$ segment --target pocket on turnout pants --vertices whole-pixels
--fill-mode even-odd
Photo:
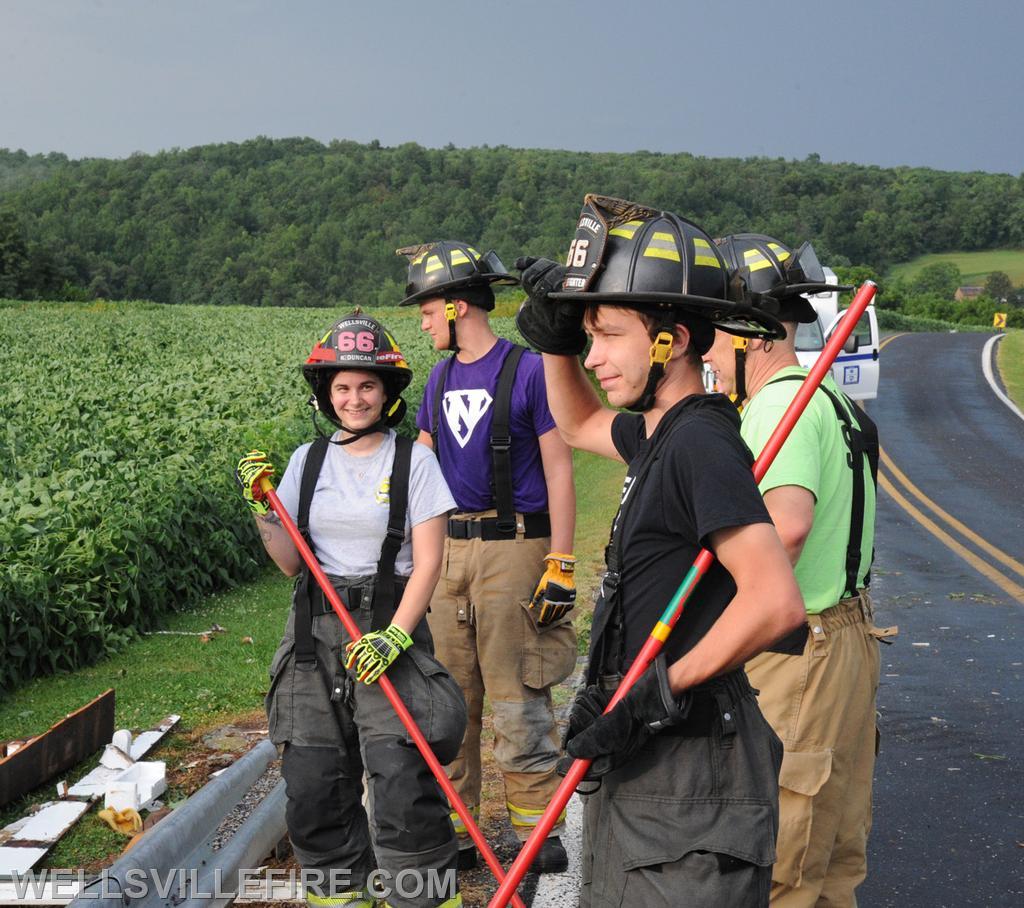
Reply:
[[[812,827],[814,799],[828,780],[832,769],[832,752],[828,749],[798,751],[785,749],[779,777],[780,793],[780,828],[777,846],[778,853],[773,873],[773,880],[791,887],[800,885]]]
[[[461,746],[467,723],[467,710],[464,697],[459,686],[440,662],[420,646],[412,646],[402,658],[408,657],[408,671],[394,679],[396,688],[439,761],[445,765],[455,759]]]
[[[577,662],[577,640],[570,613],[559,621],[545,627],[538,627],[534,611],[530,607],[530,600],[521,600],[520,605],[523,616],[522,682],[526,687],[536,690],[543,690],[568,678],[574,670]]]
[[[767,899],[770,883],[769,870],[774,858],[772,805],[751,800],[706,800],[623,796],[620,791],[610,815],[611,834],[609,843],[616,853],[608,856],[605,897],[617,904],[659,903],[674,904],[681,887],[688,886],[687,879],[700,891],[699,904],[707,904],[709,882],[720,878],[723,904],[730,904],[729,898],[738,887],[748,894],[752,888]]]

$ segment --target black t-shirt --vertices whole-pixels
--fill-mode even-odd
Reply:
[[[643,415],[620,413],[612,423],[612,441],[629,466],[617,521],[622,515],[620,592],[625,622],[625,671],[637,654],[703,546],[709,548],[709,536],[717,530],[771,521],[751,472],[753,458],[739,434],[739,417],[733,405],[722,395],[690,395],[671,408],[660,421],[651,439],[647,439]],[[715,622],[736,593],[732,576],[716,560],[690,597],[664,649],[670,664],[692,648]],[[653,445],[659,450],[644,477],[633,487],[633,478]]]

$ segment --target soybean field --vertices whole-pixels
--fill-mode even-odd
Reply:
[[[0,690],[8,690],[37,675],[70,670],[114,651],[139,632],[159,625],[161,617],[213,592],[253,578],[265,560],[257,533],[234,483],[233,468],[240,454],[258,446],[282,469],[295,446],[312,437],[307,387],[298,368],[324,330],[345,312],[331,309],[172,306],[142,302],[77,304],[0,302],[0,603]],[[419,333],[417,309],[374,309],[397,338],[416,375],[406,395],[410,410],[402,429],[409,432],[429,368],[438,359],[427,337]],[[510,319],[495,319],[497,331],[514,331]]]

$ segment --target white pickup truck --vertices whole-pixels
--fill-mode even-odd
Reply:
[[[877,395],[879,372],[879,333],[877,317],[873,306],[869,306],[832,366],[833,377],[838,387],[854,400],[874,399]],[[838,291],[810,294],[809,298],[818,315],[818,321],[807,324],[799,324],[795,341],[796,350],[801,366],[809,368],[813,365],[846,310],[838,310]],[[827,283],[838,284],[837,277],[831,269],[824,267]]]

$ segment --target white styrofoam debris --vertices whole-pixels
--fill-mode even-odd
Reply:
[[[23,875],[29,872],[45,855],[48,849],[41,847],[10,847],[0,846],[0,877],[11,877],[15,875]]]
[[[130,753],[132,741],[132,735],[129,729],[119,729],[114,732],[110,743],[126,754]]]
[[[116,768],[100,765],[94,769],[70,788],[68,793],[72,796],[95,798],[104,794],[107,786],[125,767]],[[139,760],[180,720],[181,716],[172,714],[166,717],[155,729],[144,732],[136,737],[130,746],[130,760]]]
[[[166,763],[158,761],[138,762],[118,775],[116,779],[109,782],[105,790],[105,806],[118,810],[131,809],[138,810],[146,806],[166,790]]]
[[[102,756],[100,762],[102,766],[119,771],[127,769],[135,762],[128,752],[116,745],[112,743],[106,745]]]
[[[73,801],[60,801],[44,803],[37,812],[28,818],[26,823],[11,837],[10,842],[24,841],[54,843],[90,808],[89,802]]]

